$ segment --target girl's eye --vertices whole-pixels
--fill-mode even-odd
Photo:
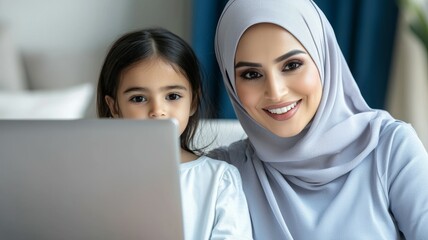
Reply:
[[[304,64],[298,61],[291,61],[293,62],[286,63],[284,67],[283,71],[291,71],[295,70],[299,68]]]
[[[130,101],[138,103],[142,102],[146,102],[148,100],[143,96],[134,96],[136,97],[132,97],[130,100]]]
[[[181,98],[182,97],[178,94],[174,93],[170,94],[169,93],[166,97],[167,100],[177,100]]]
[[[261,77],[263,76],[259,73],[255,71],[246,71],[242,73],[241,76],[244,79],[249,79],[247,80],[256,79]]]

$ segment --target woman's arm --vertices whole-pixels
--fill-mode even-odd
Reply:
[[[390,209],[395,219],[400,230],[404,235],[406,239],[425,239],[428,235],[428,155],[424,147],[411,126],[406,124],[401,124],[386,136],[391,138],[390,144],[385,144],[390,149],[386,149],[389,153],[389,159],[384,176],[382,176],[386,183],[386,193],[389,198],[390,204]]]

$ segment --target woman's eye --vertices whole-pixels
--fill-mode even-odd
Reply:
[[[247,72],[243,72],[241,75],[242,78],[247,79],[256,79],[261,77],[263,76],[259,73],[255,71],[245,71]]]
[[[134,96],[136,97],[132,97],[130,100],[133,102],[134,102],[138,103],[147,101],[147,99],[143,96]]]
[[[285,65],[283,70],[286,71],[292,71],[297,69],[302,65],[304,65],[300,62],[294,61],[292,62],[290,62],[286,64]]]
[[[174,93],[172,94],[168,94],[166,97],[167,100],[177,100],[181,98],[182,97],[178,94]]]

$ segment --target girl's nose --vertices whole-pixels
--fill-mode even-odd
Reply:
[[[269,99],[274,101],[277,100],[279,101],[282,97],[288,93],[288,87],[286,81],[282,76],[278,76],[278,74],[271,74],[266,76],[265,87],[265,96]]]
[[[153,101],[151,105],[150,111],[149,114],[149,118],[163,118],[167,116],[165,109],[163,105],[157,101]]]

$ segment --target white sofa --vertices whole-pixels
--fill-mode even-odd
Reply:
[[[202,120],[195,137],[196,148],[202,148],[207,147],[203,150],[206,152],[217,147],[226,146],[233,142],[247,138],[247,137],[238,120],[226,119],[211,119],[207,120]]]

